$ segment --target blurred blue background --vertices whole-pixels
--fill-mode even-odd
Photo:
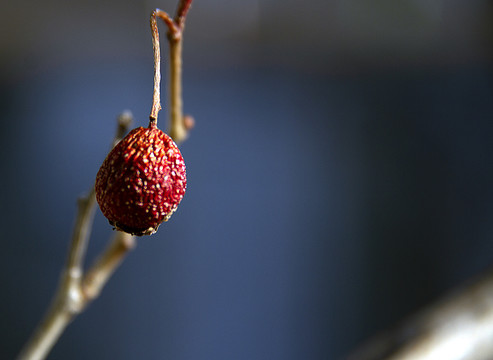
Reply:
[[[422,0],[343,0],[283,1],[195,0],[189,15],[184,44],[184,111],[195,116],[197,125],[181,149],[187,163],[188,190],[177,212],[154,236],[142,238],[95,302],[71,324],[48,359],[283,359],[339,359],[374,333],[388,328],[457,285],[487,269],[493,262],[493,67],[493,7],[489,0]],[[135,126],[146,126],[152,95],[152,48],[148,20],[151,9],[158,7],[174,13],[177,1],[7,1],[1,2],[0,68],[1,160],[0,195],[2,319],[0,323],[1,359],[14,358],[43,314],[57,285],[75,216],[76,198],[90,188],[114,133],[117,115],[126,108],[135,113]],[[88,263],[104,247],[113,231],[98,209],[88,253]],[[166,127],[166,106],[158,124]],[[163,65],[168,64],[165,43]]]

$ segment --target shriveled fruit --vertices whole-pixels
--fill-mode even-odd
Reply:
[[[185,162],[177,146],[171,138],[154,125],[147,128],[140,127],[133,130],[113,148],[104,161],[97,175],[95,187],[96,198],[102,212],[113,226],[118,229],[136,235],[149,235],[155,233],[162,222],[167,221],[176,209],[184,195],[187,183]]]

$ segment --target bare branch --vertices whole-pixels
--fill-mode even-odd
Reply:
[[[183,111],[182,88],[182,40],[180,38],[176,40],[170,39],[169,43],[170,55],[170,88],[169,86],[170,94],[170,107],[171,105],[170,120],[169,135],[173,138],[175,142],[180,143],[184,141],[188,136],[188,132],[184,122]]]
[[[96,201],[93,186],[88,195],[80,199],[78,203],[78,210],[75,224],[66,264],[62,272],[61,280],[55,296],[47,313],[19,354],[17,360],[40,360],[45,358],[74,316],[81,312],[88,302],[81,290],[81,281],[83,273],[83,264],[89,236],[91,230]],[[118,117],[118,125],[113,145],[114,146],[128,130],[131,123],[131,115],[128,111]]]
[[[81,284],[81,291],[86,303],[89,302],[98,296],[101,290],[114,272],[121,263],[129,251],[133,249],[136,246],[135,237],[125,232],[117,231],[114,236],[113,241],[109,244],[107,248],[87,272]]]
[[[493,271],[482,278],[427,309],[409,320],[396,329],[377,337],[347,358],[347,360],[469,360],[486,360],[493,359]]]
[[[80,199],[78,203],[78,212],[67,259],[57,291],[49,310],[19,355],[17,360],[41,360],[45,358],[71,320],[85,308],[99,293],[126,255],[135,245],[135,238],[127,233],[117,232],[112,242],[84,276],[83,271],[83,264],[92,223],[96,201],[93,186],[86,197]],[[165,11],[157,9],[151,13],[150,23],[152,36],[154,59],[154,85],[152,106],[150,114],[149,127],[156,127],[158,114],[161,109],[160,96],[160,83],[161,79],[159,34],[156,18],[162,19],[168,27],[168,39],[170,46],[170,96],[171,116],[170,135],[177,143],[181,143],[186,137],[194,122],[192,117],[184,117],[182,110],[181,72],[182,42],[182,35],[185,23],[186,15],[191,5],[192,0],[180,0],[174,21]],[[118,119],[118,128],[113,144],[114,147],[128,130],[132,117],[129,112],[125,112]]]
[[[80,277],[83,261],[85,254],[88,240],[92,225],[96,201],[94,188],[91,188],[90,192],[86,196],[79,199],[78,202],[78,214],[74,228],[67,262],[66,266],[69,272],[74,272],[74,276]]]

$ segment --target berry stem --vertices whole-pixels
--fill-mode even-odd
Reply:
[[[193,0],[181,0],[178,5],[177,11],[174,20],[165,12],[159,9],[155,9],[151,14],[150,22],[153,41],[154,57],[154,84],[153,103],[151,111],[149,127],[155,127],[157,123],[157,114],[161,108],[160,101],[160,50],[158,29],[156,20],[158,17],[165,23],[168,28],[167,36],[169,45],[170,53],[170,123],[169,134],[175,142],[180,143],[186,139],[190,126],[187,125],[187,118],[183,116],[182,85],[182,42],[186,16]]]
[[[156,18],[157,9],[151,13],[150,21],[154,58],[154,80],[153,99],[151,111],[150,116],[150,120],[149,127],[157,127],[157,121],[158,113],[161,109],[160,98],[160,83],[161,79],[160,64],[160,50],[159,35]]]

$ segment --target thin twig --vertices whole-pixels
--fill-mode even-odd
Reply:
[[[80,279],[83,264],[83,260],[85,255],[89,236],[91,230],[94,214],[96,200],[94,188],[91,188],[90,193],[78,200],[78,214],[74,228],[66,267],[69,273],[68,276],[75,279]]]
[[[178,6],[176,14],[173,20],[166,12],[159,9],[154,10],[151,14],[150,24],[153,38],[154,60],[154,82],[153,103],[151,111],[149,127],[156,125],[158,111],[161,109],[160,105],[160,62],[159,37],[156,19],[158,17],[165,23],[168,28],[168,39],[170,54],[170,112],[170,125],[168,133],[177,143],[181,143],[187,138],[189,130],[193,127],[193,118],[183,115],[182,88],[182,45],[186,16],[193,0],[181,0]]]
[[[94,214],[96,200],[93,188],[88,195],[78,200],[78,212],[66,263],[58,289],[49,310],[35,331],[32,337],[26,344],[18,357],[19,360],[37,360],[44,359],[72,319],[83,308],[83,299],[80,295],[79,289],[82,272],[82,265]]]
[[[81,287],[83,272],[83,264],[94,215],[96,201],[93,187],[87,195],[79,200],[77,216],[66,262],[58,289],[47,313],[19,354],[17,360],[39,360],[44,359],[72,319],[81,312],[93,297],[87,297]],[[131,113],[125,112],[118,118],[118,126],[113,146],[120,140],[127,131],[131,123]],[[113,261],[114,268],[106,267],[99,268],[100,272],[108,271],[112,273],[121,260],[117,262]],[[98,277],[93,271],[91,277]],[[98,276],[105,277],[104,273]],[[88,280],[84,279],[84,285]],[[120,258],[125,254],[121,253]]]
[[[66,310],[63,305],[63,301],[60,290],[52,302],[50,309],[36,329],[33,335],[25,345],[20,354],[18,355],[17,360],[41,360],[45,358],[64,330],[69,323],[73,316],[72,312]]]
[[[114,236],[113,241],[111,241],[107,248],[87,272],[81,284],[81,291],[86,302],[90,301],[98,296],[101,290],[119,265],[123,260],[127,253],[136,246],[135,237],[125,232],[117,231]]]
[[[171,105],[169,135],[178,143],[184,141],[188,135],[188,131],[185,126],[183,114],[182,87],[182,42],[181,37],[177,39],[170,36],[169,38],[170,62],[171,71],[170,72],[170,107]]]
[[[183,29],[185,22],[186,16],[188,11],[191,6],[192,0],[181,0],[178,5],[175,18],[175,22],[179,25],[179,27]]]

